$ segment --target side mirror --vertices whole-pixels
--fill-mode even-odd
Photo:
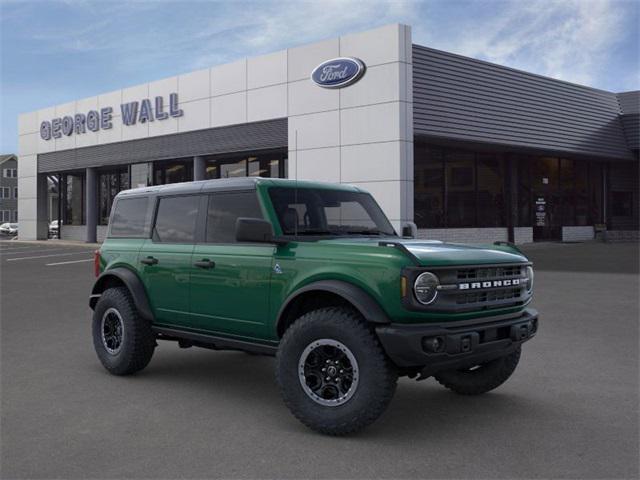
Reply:
[[[402,228],[402,236],[414,239],[417,238],[417,226],[415,223],[411,222],[407,222]]]
[[[236,222],[236,239],[238,242],[261,243],[275,243],[273,229],[271,223],[263,219],[253,218],[249,218],[239,217]]]

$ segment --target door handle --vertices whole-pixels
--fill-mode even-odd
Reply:
[[[151,256],[149,256],[141,260],[140,261],[140,262],[146,265],[154,265],[158,263],[159,262],[158,259],[155,258]]]
[[[204,260],[194,262],[194,266],[200,268],[206,269],[210,269],[215,267],[215,262],[211,261],[208,259],[202,259]]]

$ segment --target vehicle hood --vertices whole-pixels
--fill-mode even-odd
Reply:
[[[398,244],[405,247],[418,261],[423,266],[449,266],[462,265],[516,263],[528,261],[525,255],[520,252],[517,248],[509,245],[473,245],[446,243],[437,241],[405,239],[396,237],[382,238],[342,238],[322,241],[347,245],[378,246],[382,248],[395,248],[391,243]],[[387,243],[387,246],[380,246],[381,243]]]

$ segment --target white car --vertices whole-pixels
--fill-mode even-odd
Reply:
[[[16,223],[5,223],[1,225],[0,226],[0,234],[11,235],[17,235],[18,231],[18,224]]]
[[[59,222],[58,220],[54,220],[50,222],[48,230],[49,236],[49,238],[58,238],[59,230]]]

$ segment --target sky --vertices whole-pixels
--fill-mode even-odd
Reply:
[[[616,92],[640,89],[640,0],[480,0],[382,1],[316,0],[311,2],[186,0],[182,1],[143,0],[0,0],[0,153],[17,152],[17,120],[18,114],[235,60],[396,22],[412,24],[414,43],[452,52],[576,83]]]

